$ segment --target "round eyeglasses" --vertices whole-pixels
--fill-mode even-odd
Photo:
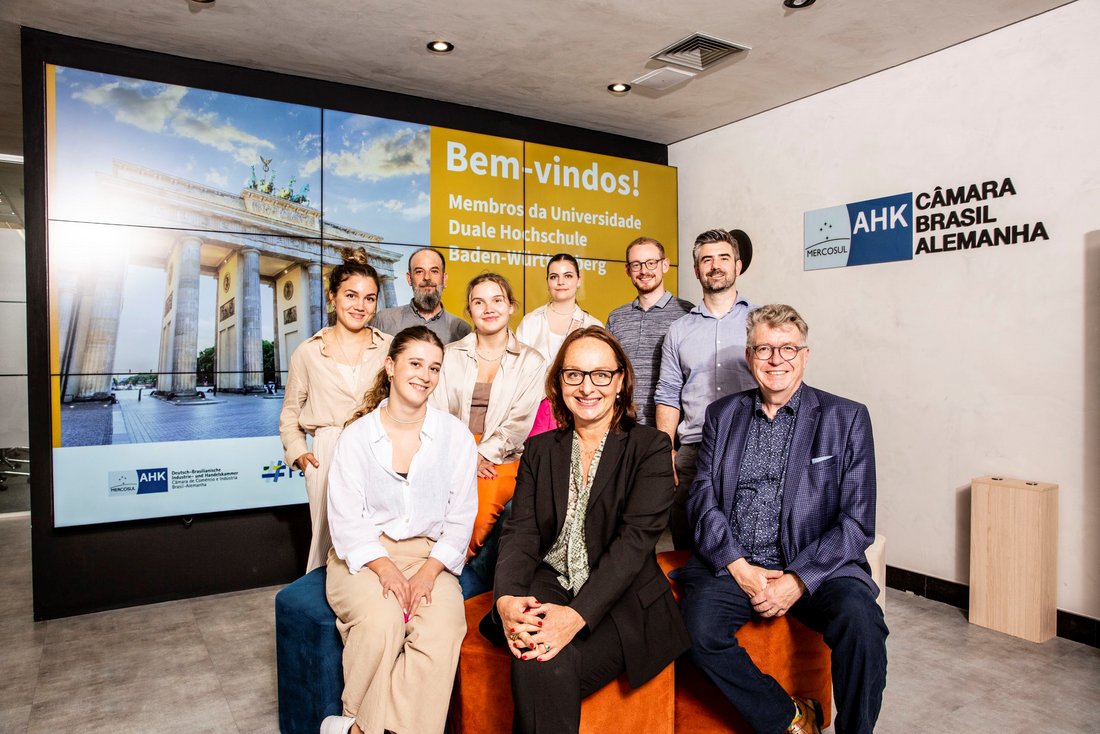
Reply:
[[[615,375],[623,371],[621,368],[613,371],[609,370],[602,370],[584,371],[573,369],[566,369],[561,371],[561,379],[566,385],[577,386],[582,384],[586,376],[589,377],[593,385],[599,387],[605,387],[610,385]]]
[[[640,272],[643,267],[647,270],[652,271],[656,269],[658,265],[663,260],[657,259],[649,259],[651,260],[639,261],[629,261],[627,264],[631,272]]]
[[[754,353],[756,359],[763,361],[770,359],[774,351],[777,351],[782,359],[788,362],[792,361],[798,354],[801,350],[809,348],[806,346],[784,345],[777,347],[770,345],[756,345],[747,347]]]

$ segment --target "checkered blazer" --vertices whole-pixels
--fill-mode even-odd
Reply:
[[[864,555],[875,536],[876,476],[871,422],[865,405],[805,385],[789,451],[783,489],[779,536],[786,570],[797,573],[811,594],[827,579],[846,576],[862,579],[878,595]],[[696,554],[719,574],[726,573],[725,566],[746,554],[728,519],[732,516],[742,458],[754,405],[755,389],[716,400],[707,409],[697,464],[697,476],[689,491],[688,512],[696,543]]]

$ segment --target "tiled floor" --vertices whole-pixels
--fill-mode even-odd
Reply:
[[[274,587],[37,623],[31,621],[30,531],[28,518],[0,519],[0,546],[5,558],[0,570],[0,733],[31,732],[188,733],[277,732],[277,713],[273,621]],[[1056,638],[1040,646],[967,624],[961,610],[889,589],[887,600],[890,662],[884,706],[877,731],[883,733],[991,731],[1022,734],[1094,731],[1092,716],[1100,702],[1100,650]]]
[[[109,732],[113,734],[278,732],[274,646],[273,600],[277,587],[147,606],[36,623],[32,623],[29,520],[24,518],[0,519],[0,544],[5,558],[0,570],[0,732]]]

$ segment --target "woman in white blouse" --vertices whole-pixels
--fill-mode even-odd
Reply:
[[[550,299],[548,303],[535,309],[524,316],[516,331],[517,339],[535,349],[543,356],[547,369],[552,363],[566,336],[577,329],[603,325],[600,321],[580,308],[576,300],[576,294],[580,284],[579,262],[569,253],[559,253],[550,258],[547,265],[547,283]]]
[[[347,250],[341,264],[333,268],[329,276],[328,297],[334,311],[335,325],[323,328],[296,348],[291,357],[279,426],[287,465],[304,473],[311,518],[312,533],[306,572],[324,565],[331,545],[326,510],[327,477],[334,447],[344,425],[379,372],[391,337],[367,325],[376,312],[380,281],[377,271],[368,263],[365,250]]]
[[[497,536],[493,529],[514,491],[518,462],[544,392],[545,362],[534,349],[520,342],[509,327],[509,320],[515,310],[516,302],[509,281],[499,274],[487,272],[474,277],[467,286],[467,311],[474,326],[474,333],[446,346],[439,386],[430,399],[431,404],[456,416],[467,426],[477,442],[478,456],[478,510],[469,551],[470,563],[459,579],[465,597],[470,598],[491,588]]]
[[[386,732],[443,732],[461,642],[466,629],[462,595],[457,579],[463,568],[477,506],[477,450],[469,430],[459,419],[428,405],[428,398],[438,383],[444,347],[428,328],[416,325],[395,335],[380,374],[338,441],[329,478],[328,508],[333,547],[327,562],[327,596],[344,642],[343,716],[329,716],[322,722],[321,734],[380,734]]]

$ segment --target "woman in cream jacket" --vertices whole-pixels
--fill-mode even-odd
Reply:
[[[311,517],[312,534],[306,573],[325,564],[331,543],[327,517],[327,478],[334,448],[345,423],[377,376],[383,364],[391,338],[367,325],[376,310],[380,281],[376,270],[367,263],[365,253],[354,251],[329,273],[328,296],[334,307],[336,324],[322,329],[297,347],[291,357],[279,426],[287,465],[304,472]],[[307,436],[312,437],[311,446],[307,442]]]
[[[470,563],[459,579],[467,598],[490,588],[495,557],[495,534],[489,538],[514,489],[518,462],[544,392],[545,363],[535,350],[519,341],[507,325],[516,305],[510,284],[504,277],[494,273],[484,273],[474,278],[467,287],[467,309],[474,326],[474,332],[446,347],[439,384],[430,399],[433,406],[450,412],[469,427],[478,443],[478,509],[469,550]]]

